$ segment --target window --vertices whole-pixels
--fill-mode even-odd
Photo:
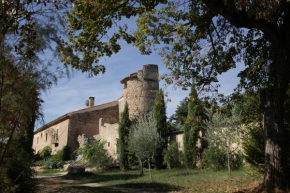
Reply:
[[[108,142],[108,147],[110,147],[110,142]]]
[[[39,137],[37,137],[37,145],[39,141]]]
[[[42,132],[41,134],[41,139],[42,137]]]
[[[46,132],[46,141],[47,143],[48,134]]]
[[[56,140],[58,140],[58,130],[57,128],[56,136]]]

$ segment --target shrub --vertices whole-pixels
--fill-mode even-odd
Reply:
[[[175,142],[171,144],[165,152],[164,159],[164,164],[167,164],[169,168],[177,168],[181,166],[182,157],[182,153],[178,150],[178,144]]]
[[[234,170],[240,169],[242,167],[243,163],[243,158],[242,153],[238,152],[240,153],[237,153],[231,154],[230,161],[231,159],[231,168]]]
[[[63,161],[54,159],[49,159],[45,161],[43,167],[45,169],[55,169],[62,168],[63,166]]]
[[[44,166],[45,165],[45,161],[43,160],[39,160],[35,162],[34,161],[34,166]]]
[[[202,164],[204,168],[208,168],[213,170],[216,171],[225,169],[226,167],[227,160],[226,159],[226,153],[221,150],[216,146],[211,146],[205,150],[204,151],[202,155]]]
[[[92,145],[86,144],[81,148],[77,150],[80,155],[81,155],[83,160],[86,161],[93,166],[97,167],[99,169],[107,169],[112,163],[112,158],[107,154],[107,150],[103,147],[106,143],[106,141],[102,141],[98,140]]]
[[[69,148],[68,146],[64,146],[61,150],[58,150],[56,154],[52,156],[52,159],[58,161],[66,161],[70,160]]]
[[[51,152],[52,150],[50,146],[48,146],[44,147],[40,152],[39,155],[42,159],[46,160],[47,158],[51,156]]]
[[[216,171],[222,170],[227,168],[227,157],[226,152],[223,151],[216,146],[211,146],[205,150],[202,155],[202,163],[204,168],[208,168],[213,170]],[[230,159],[231,169],[235,170],[240,168],[242,166],[243,162],[243,158],[241,154],[242,153],[236,152],[238,153],[233,153],[230,155]]]

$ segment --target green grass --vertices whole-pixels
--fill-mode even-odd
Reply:
[[[66,192],[70,191],[85,192],[121,192],[122,188],[126,188],[132,190],[143,190],[161,192],[168,192],[172,191],[181,192],[234,192],[246,188],[250,188],[259,184],[262,180],[262,176],[249,168],[244,168],[244,169],[232,172],[232,177],[229,181],[227,174],[227,171],[221,171],[217,172],[206,170],[197,170],[177,169],[153,171],[153,182],[149,181],[148,170],[145,170],[145,175],[140,177],[137,170],[133,170],[122,173],[116,170],[101,173],[87,172],[81,175],[71,175],[73,176],[66,175],[61,177],[62,180],[74,181],[78,183],[68,186],[66,184],[62,184],[58,189]],[[93,183],[103,185],[100,187],[86,187],[82,184],[95,184]]]

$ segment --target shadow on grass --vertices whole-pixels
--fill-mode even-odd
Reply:
[[[81,193],[85,192],[89,193],[91,192],[110,193],[108,192],[119,193],[123,192],[132,193],[130,192],[134,193],[155,192],[166,192],[179,191],[182,189],[179,187],[170,185],[162,183],[156,183],[152,182],[154,183],[133,183],[129,184],[117,185],[105,186],[93,187],[82,185],[77,185],[66,187],[59,187],[54,191],[57,192],[77,192]]]
[[[136,179],[142,176],[139,176],[141,175],[126,173],[103,173],[105,174],[99,173],[85,172],[85,173],[77,175],[67,175],[60,177],[67,180],[74,180],[81,181],[87,183],[93,182],[95,183],[99,183],[113,181],[121,180],[119,181],[125,180]]]

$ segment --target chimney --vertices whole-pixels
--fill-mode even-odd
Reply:
[[[89,99],[89,102],[88,107],[93,107],[94,105],[94,101],[95,97],[91,97],[90,95]]]

